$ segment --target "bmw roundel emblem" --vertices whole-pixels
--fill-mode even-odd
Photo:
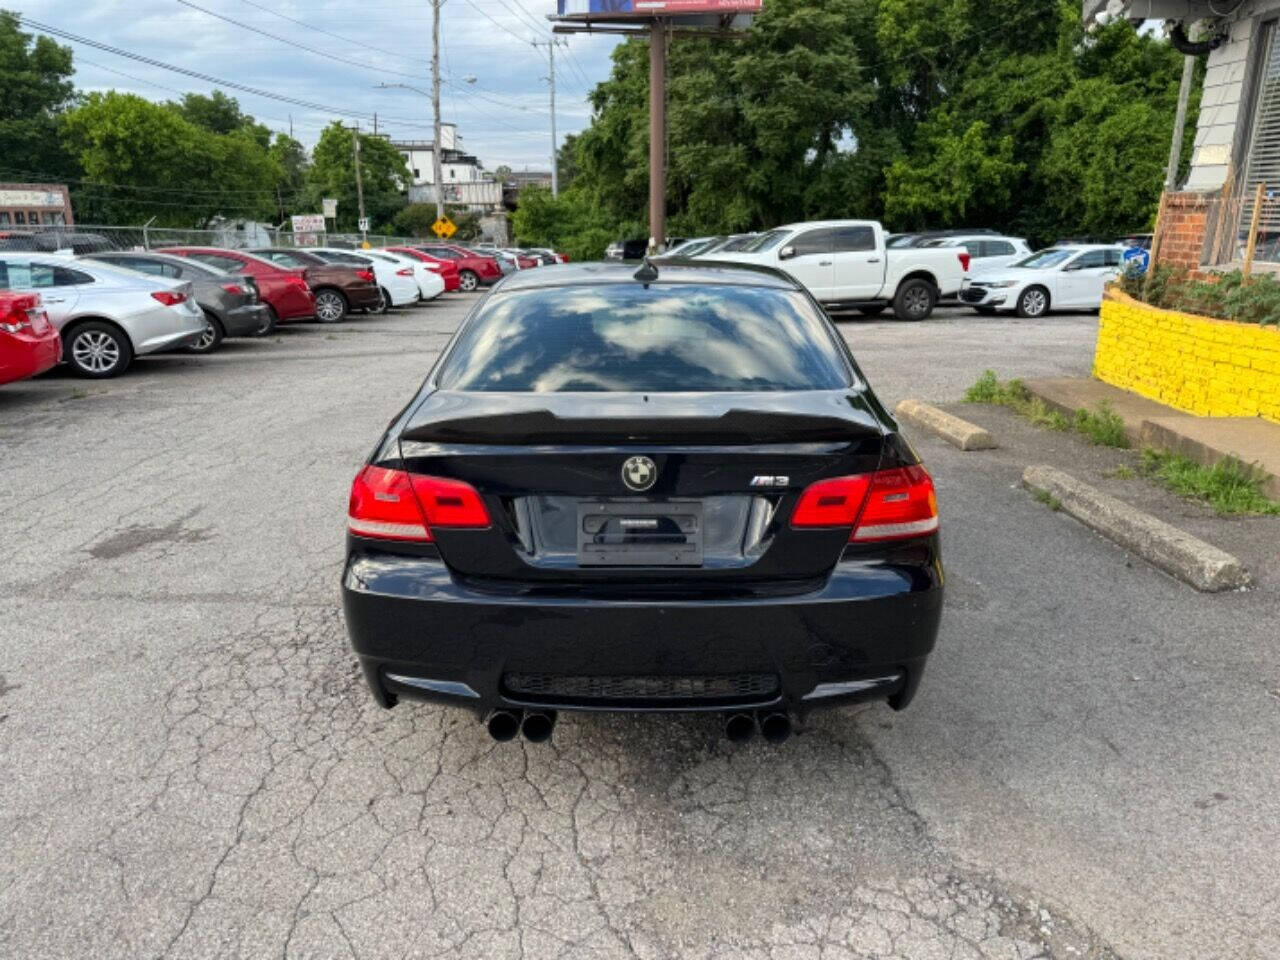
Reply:
[[[653,486],[657,479],[657,467],[653,460],[645,456],[632,456],[624,462],[621,473],[624,484],[631,490],[639,492],[647,490]]]

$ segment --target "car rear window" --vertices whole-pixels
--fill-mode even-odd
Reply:
[[[840,389],[850,384],[849,369],[825,321],[801,292],[749,286],[631,283],[615,285],[584,285],[495,293],[464,329],[436,377],[440,389],[483,392],[706,392]]]

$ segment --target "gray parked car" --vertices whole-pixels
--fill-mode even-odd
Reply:
[[[269,307],[260,300],[256,283],[251,276],[224,272],[195,260],[161,253],[138,251],[107,251],[88,254],[84,258],[159,277],[190,282],[195,300],[205,314],[205,331],[198,342],[189,348],[190,352],[207,353],[216,350],[225,337],[261,337],[272,330]]]

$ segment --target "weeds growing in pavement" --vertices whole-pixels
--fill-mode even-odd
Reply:
[[[1033,494],[1036,500],[1047,506],[1052,510],[1056,512],[1062,510],[1062,503],[1056,497],[1044,490],[1034,490]]]
[[[1104,401],[1099,404],[1096,412],[1077,410],[1074,422],[1075,429],[1096,445],[1128,449],[1131,445],[1125,431],[1123,419],[1112,410]]]
[[[1261,478],[1256,470],[1236,459],[1226,458],[1210,466],[1204,466],[1182,455],[1145,448],[1140,457],[1139,472],[1181,496],[1206,503],[1222,516],[1280,515],[1280,502],[1269,499],[1261,492]]]
[[[1000,382],[993,371],[988,370],[965,392],[965,402],[1006,406],[1030,420],[1034,425],[1053,430],[1064,431],[1071,429],[1074,424],[1059,412],[1051,409],[1038,397],[1032,395],[1020,379]],[[1075,428],[1098,444],[1129,447],[1123,432],[1123,421],[1107,408],[1100,408],[1096,414],[1081,411],[1074,422]],[[1122,443],[1114,442],[1117,423]]]
[[[1105,477],[1119,479],[1131,479],[1136,476],[1135,472],[1130,466],[1122,465],[1112,470],[1104,472]]]

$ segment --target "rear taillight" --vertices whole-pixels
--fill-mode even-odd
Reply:
[[[290,273],[285,276],[285,280],[286,284],[307,290],[311,289],[306,279],[303,275]]]
[[[426,542],[433,541],[432,528],[485,528],[491,524],[488,512],[478,492],[467,483],[449,479],[411,474],[405,471],[391,470],[370,465],[363,469],[353,483],[349,502],[348,530],[355,535],[377,539]]]
[[[375,282],[375,277],[373,271],[365,269],[358,269],[356,272],[357,277],[364,282],[369,283]]]
[[[423,264],[430,270],[439,272],[443,269],[443,265],[439,263],[433,263],[427,262]]]
[[[226,283],[221,285],[223,290],[234,295],[242,295],[246,292],[239,284],[233,283]]]
[[[155,291],[151,293],[151,297],[166,306],[175,306],[186,301],[186,294],[170,291]]]
[[[413,277],[413,268],[404,268],[396,271],[398,276],[407,277]]]
[[[0,330],[11,334],[30,329],[36,317],[40,312],[40,296],[34,294],[12,297],[7,312],[0,314]]]
[[[968,252],[958,252],[958,256],[963,272],[969,272],[971,261],[971,254]]]
[[[804,491],[791,519],[792,526],[805,528],[826,527],[852,527],[850,542],[872,542],[902,539],[927,535],[938,530],[939,524],[935,490],[930,476],[922,466],[915,465],[867,474],[828,479],[813,484]]]

